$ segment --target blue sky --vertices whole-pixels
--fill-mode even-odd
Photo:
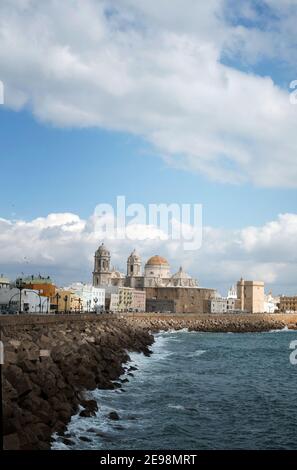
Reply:
[[[224,289],[241,277],[262,279],[277,292],[294,292],[297,273],[296,245],[297,229],[296,193],[297,189],[297,146],[296,131],[297,107],[289,103],[290,81],[297,79],[295,65],[297,60],[296,33],[297,6],[295,0],[269,0],[238,2],[233,0],[187,1],[187,8],[181,7],[180,0],[149,2],[145,0],[122,0],[113,5],[112,15],[109,0],[75,0],[71,2],[2,0],[0,7],[0,80],[4,83],[5,105],[0,105],[0,269],[13,277],[23,269],[23,259],[30,260],[28,269],[51,273],[62,284],[90,276],[94,250],[100,241],[92,224],[92,213],[99,202],[115,204],[117,195],[125,195],[127,203],[201,203],[203,207],[204,238],[202,248],[189,254],[165,242],[134,243],[144,259],[154,251],[167,256],[175,270],[181,263],[204,285],[220,286]],[[115,263],[125,270],[125,258],[133,247],[131,242],[111,243]]]
[[[125,195],[128,203],[138,202],[146,205],[150,203],[201,203],[203,207],[204,223],[216,227],[241,228],[247,225],[261,225],[275,218],[279,213],[294,212],[296,205],[296,189],[282,189],[261,188],[248,184],[242,185],[224,184],[210,181],[201,175],[170,167],[159,157],[157,152],[142,139],[128,134],[95,129],[63,129],[40,123],[29,113],[24,111],[16,112],[1,108],[0,113],[1,168],[1,194],[0,209],[1,217],[12,219],[18,218],[28,220],[55,212],[72,212],[86,218],[91,214],[98,203],[105,202],[115,205],[117,195]]]

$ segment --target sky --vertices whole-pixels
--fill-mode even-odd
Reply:
[[[40,2],[36,0],[2,0],[0,7],[0,78],[4,87],[4,103],[0,108],[0,271],[13,278],[22,273],[50,274],[59,285],[77,281],[90,282],[94,252],[103,237],[96,227],[94,212],[98,203],[116,204],[117,196],[124,195],[128,204],[203,204],[203,234],[201,248],[186,252],[182,246],[163,237],[131,240],[105,240],[112,252],[112,263],[124,272],[127,255],[136,247],[144,260],[156,253],[167,257],[174,272],[181,265],[204,286],[217,288],[222,293],[241,277],[266,281],[266,290],[273,289],[274,293],[296,294],[297,257],[296,253],[297,217],[296,205],[297,173],[297,107],[292,102],[291,82],[296,79],[297,41],[295,30],[297,11],[297,0],[269,0],[238,2],[232,0],[186,1],[187,9],[181,0],[160,0],[156,2],[141,0],[77,0]],[[135,233],[157,233],[152,226],[135,227]]]

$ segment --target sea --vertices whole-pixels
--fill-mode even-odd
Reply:
[[[297,339],[297,331],[285,330],[260,333],[215,333],[179,331],[162,332],[155,335],[155,342],[152,347],[153,353],[150,358],[138,353],[130,353],[131,361],[126,365],[138,368],[129,375],[121,376],[129,380],[120,389],[88,391],[88,397],[96,399],[100,408],[96,416],[89,418],[73,416],[66,432],[74,444],[65,446],[61,437],[54,435],[53,449],[140,450],[201,450],[224,449],[297,449],[297,365],[292,365],[290,344]],[[111,411],[116,411],[120,419],[114,422],[107,417]]]

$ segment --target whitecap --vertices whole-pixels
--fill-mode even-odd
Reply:
[[[284,328],[280,329],[269,330],[268,333],[272,333],[285,332],[292,331],[294,330],[290,330],[287,325]]]
[[[184,406],[180,405],[167,404],[169,405],[166,406],[169,408],[180,410],[185,410]]]

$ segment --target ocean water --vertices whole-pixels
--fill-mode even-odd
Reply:
[[[241,334],[188,332],[182,331],[156,334],[152,357],[147,357],[132,352],[130,365],[136,366],[139,370],[133,371],[134,377],[128,376],[129,382],[124,384],[121,390],[97,390],[88,395],[97,400],[100,407],[98,414],[91,418],[73,417],[67,430],[75,444],[70,447],[64,445],[61,438],[56,437],[52,449],[142,449],[146,450],[169,449],[201,450],[206,449],[297,449],[297,366],[291,365],[289,359],[291,351],[289,347],[291,341],[297,340],[297,331],[280,331],[263,333]],[[120,421],[112,421],[107,418],[109,411],[116,411],[120,417]],[[82,442],[79,437],[87,437],[92,442]]]

